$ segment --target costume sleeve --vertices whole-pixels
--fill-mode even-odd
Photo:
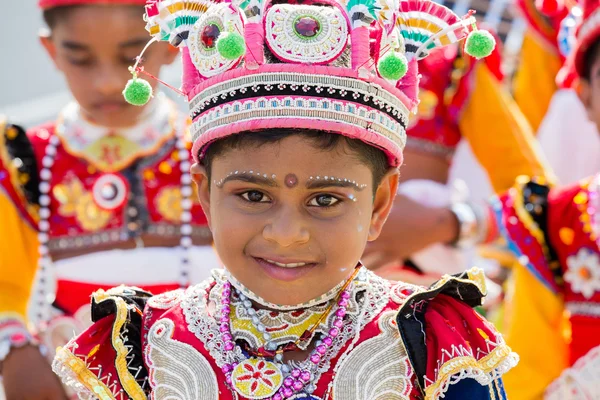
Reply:
[[[36,227],[36,212],[35,205],[39,181],[37,177],[37,169],[31,145],[24,131],[17,126],[5,125],[0,121],[0,239],[0,296],[0,331],[8,319],[14,321],[19,320],[21,325],[25,325],[27,305],[33,280],[37,266],[38,254],[38,244]],[[4,335],[0,332],[0,338]]]
[[[512,275],[508,285],[505,315],[505,321],[507,342],[521,357],[521,361],[514,374],[509,374],[505,380],[507,392],[511,400],[541,398],[547,385],[567,366],[567,344],[563,334],[564,330],[563,305],[561,291],[560,267],[553,250],[549,244],[547,231],[548,197],[551,189],[540,180],[521,177],[508,193],[494,201],[494,207],[498,228],[517,260],[512,269]]]
[[[491,324],[481,317],[473,308],[482,304],[485,293],[485,278],[482,270],[474,268],[459,275],[444,277],[429,289],[411,296],[402,307],[397,318],[397,323],[420,386],[426,400],[435,400],[452,396],[463,399],[503,399],[504,391],[499,378],[518,363],[518,356],[507,346],[502,337]]]
[[[529,29],[525,34],[520,54],[521,59],[513,83],[514,99],[536,133],[548,109],[552,97],[557,88],[555,81],[562,64],[558,51],[539,38],[537,34]]]
[[[459,121],[459,126],[463,137],[467,140],[479,162],[486,171],[493,187],[496,192],[503,192],[512,186],[517,176],[524,174],[550,177],[551,172],[534,138],[531,128],[515,103],[502,87],[494,65],[479,60],[468,76],[463,77],[461,84],[470,86],[468,99],[462,109]]]
[[[55,373],[83,399],[121,399],[145,400],[149,397],[148,374],[143,362],[142,340],[143,332],[142,323],[144,306],[151,294],[136,288],[122,286],[106,291],[100,290],[92,295],[92,319],[94,324],[80,335],[72,340],[64,347],[58,349],[52,366]]]

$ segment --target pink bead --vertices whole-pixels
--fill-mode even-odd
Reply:
[[[234,348],[234,343],[232,342],[229,342],[225,343],[224,347],[226,351],[232,351]]]
[[[284,397],[288,398],[292,396],[294,394],[293,390],[287,387],[283,389],[283,393]]]
[[[339,317],[344,317],[346,314],[346,310],[343,308],[341,308],[336,311],[336,315]]]
[[[348,299],[343,298],[339,300],[338,303],[339,306],[343,306],[343,307],[347,306],[349,301],[348,300]]]
[[[277,393],[271,398],[274,400],[283,400],[283,396],[279,393]]]
[[[310,356],[310,361],[314,364],[318,364],[320,362],[321,358],[322,357],[318,354],[314,353]]]
[[[231,291],[227,289],[226,289],[224,290],[223,290],[222,294],[223,298],[229,300],[230,294],[231,296]]]
[[[293,386],[294,390],[299,391],[304,387],[304,385],[301,381],[297,380],[295,382],[294,380]]]
[[[326,337],[322,340],[324,344],[328,345],[326,346],[331,346],[331,345],[333,341],[331,337],[328,336]]]
[[[338,328],[341,328],[343,325],[343,320],[340,318],[339,318],[334,321],[334,326]]]
[[[329,330],[329,337],[330,335],[333,339],[334,338],[339,334],[339,330],[338,329],[334,327]]]
[[[225,333],[225,332],[229,332],[229,324],[227,323],[222,323],[220,326],[220,332]]]
[[[225,315],[221,317],[220,320],[221,323],[228,323],[230,319],[228,315]]]
[[[326,353],[327,349],[328,348],[324,345],[320,345],[316,347],[316,350],[319,354],[324,355]]]
[[[349,299],[351,296],[349,292],[348,291],[344,291],[343,293],[342,291],[341,298],[345,299]]]
[[[296,368],[297,369],[292,370],[291,376],[294,378],[299,378],[301,374],[301,371],[300,370]]]
[[[290,387],[292,386],[294,382],[293,378],[292,378],[288,376],[288,377],[284,379],[283,385],[286,387]]]
[[[224,306],[221,311],[225,315],[229,315],[231,311],[231,310],[229,306]]]
[[[232,380],[231,377],[232,376],[228,374],[227,376],[226,374],[226,382],[229,384],[231,384]]]
[[[233,341],[233,337],[232,336],[230,333],[224,333],[222,336],[222,338],[224,342],[228,342]]]
[[[311,377],[311,373],[308,371],[302,371],[300,378],[304,383],[308,383],[310,381]]]
[[[232,371],[233,370],[233,366],[230,364],[226,364],[221,368],[224,373],[227,373]]]

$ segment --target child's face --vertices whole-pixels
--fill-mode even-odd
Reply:
[[[42,42],[58,69],[63,72],[72,94],[80,105],[85,116],[93,122],[106,127],[125,127],[135,125],[144,108],[129,105],[123,98],[122,91],[131,75],[127,68],[133,65],[137,56],[149,40],[141,15],[143,11],[141,7],[116,5],[78,6],[70,10],[56,22],[50,37],[42,37]],[[146,71],[157,77],[162,65],[172,62],[177,53],[164,43],[155,44],[145,53],[143,65]],[[155,81],[148,79],[153,86]]]
[[[600,132],[600,51],[597,50],[590,69],[590,77],[589,81],[586,79],[581,79],[578,85],[578,94],[587,111],[588,118],[591,122],[595,123]]]
[[[377,238],[391,208],[397,185],[397,170],[392,170],[386,175],[373,197],[373,182],[371,170],[342,144],[332,151],[320,151],[309,141],[301,137],[289,137],[278,143],[243,149],[228,150],[212,162],[211,182],[207,181],[205,169],[195,164],[193,174],[199,188],[200,200],[208,217],[217,251],[227,269],[241,282],[258,295],[271,302],[282,305],[294,305],[316,298],[350,276],[363,252],[367,241]]]

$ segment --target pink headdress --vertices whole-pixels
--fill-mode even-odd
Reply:
[[[494,43],[486,31],[475,31],[474,19],[470,14],[462,19],[445,7],[428,0],[313,0],[285,2],[266,0],[217,1],[203,0],[151,0],[147,6],[147,28],[155,40],[164,40],[183,48],[183,91],[189,100],[194,144],[193,153],[197,162],[210,142],[238,133],[271,128],[293,128],[326,130],[361,140],[386,152],[391,166],[401,165],[409,113],[417,104],[418,79],[417,62],[434,48],[458,42],[468,36],[467,51],[478,58],[493,51]]]

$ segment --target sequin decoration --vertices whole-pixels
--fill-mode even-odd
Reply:
[[[332,7],[304,6],[285,4],[279,4],[270,8],[265,19],[266,42],[276,57],[283,61],[292,62],[318,64],[326,64],[336,59],[342,53],[346,46],[348,38],[348,25],[342,13],[338,8]]]
[[[240,59],[230,60],[226,59],[220,55],[216,48],[216,41],[220,33],[224,31],[229,25],[234,32],[243,32],[243,24],[238,14],[231,9],[228,4],[221,4],[219,5],[211,6],[207,12],[199,19],[190,31],[189,44],[190,56],[192,61],[202,76],[207,77],[211,77],[224,72],[234,67],[238,63]]]
[[[93,197],[95,204],[102,209],[107,211],[111,211],[123,206],[126,200],[128,192],[128,186],[126,180],[121,176],[117,174],[103,174],[95,181],[92,189]]]
[[[285,181],[285,185],[289,188],[293,188],[297,186],[298,182],[298,179],[296,175],[294,174],[287,174],[284,180]]]
[[[276,364],[262,359],[251,358],[240,363],[234,370],[232,374],[232,386],[239,394],[249,399],[264,399],[270,397],[275,394],[282,384],[283,378],[282,372]]]

